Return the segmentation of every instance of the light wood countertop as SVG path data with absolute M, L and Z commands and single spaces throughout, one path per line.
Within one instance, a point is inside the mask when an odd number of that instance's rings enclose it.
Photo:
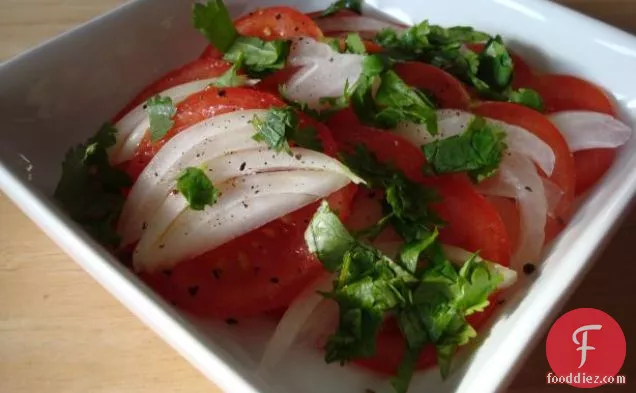
M 10 202 L 5 195 L 0 193 L 0 393 L 82 393 L 105 392 L 128 393 L 184 392 L 220 392 L 86 274 Z M 636 267 L 631 246 L 636 238 L 636 213 L 632 213 L 600 259 L 563 310 L 579 307 L 595 307 L 608 312 L 621 324 L 628 340 L 627 361 L 621 373 L 627 376 L 627 386 L 602 387 L 596 391 L 635 391 L 631 377 L 636 377 L 636 339 L 636 299 L 633 282 L 636 278 Z M 0 62 L 124 2 L 120 0 L 0 0 Z M 568 5 L 632 32 L 636 32 L 636 0 L 560 0 Z M 511 386 L 510 392 L 574 391 L 572 387 L 545 387 L 545 376 L 548 369 L 543 342 L 535 350 Z

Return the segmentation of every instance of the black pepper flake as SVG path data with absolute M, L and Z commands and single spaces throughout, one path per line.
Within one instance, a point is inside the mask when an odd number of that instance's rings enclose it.
M 532 188 L 528 186 L 523 187 L 528 191 L 531 192 L 533 192 Z
M 276 14 L 275 17 L 276 20 L 280 20 L 282 17 L 283 16 L 279 13 L 280 14 Z
M 530 275 L 535 272 L 536 268 L 537 267 L 533 264 L 531 263 L 527 263 L 523 266 L 523 270 L 524 274 L 529 275 Z
M 165 244 L 160 244 L 159 247 L 161 249 L 165 248 Z
M 556 219 L 558 223 L 565 226 L 566 224 L 565 220 L 562 217 L 558 216 L 557 215 Z
M 164 272 L 162 272 L 164 276 L 169 277 L 172 275 L 172 271 L 168 269 L 164 270 L 162 271 Z
M 241 171 L 245 170 L 246 164 L 246 162 L 243 162 L 240 166 L 239 170 L 240 168 L 240 172 Z
M 299 31 L 299 27 L 297 25 L 294 29 L 295 32 Z
M 142 230 L 146 230 L 148 227 L 147 221 L 146 223 L 145 220 L 142 224 Z
M 158 172 L 154 172 L 154 176 L 157 177 L 159 176 Z
M 334 58 L 332 57 L 329 59 L 330 60 L 328 61 L 333 63 L 334 62 Z
M 372 190 L 368 193 L 368 197 L 371 199 L 374 199 L 376 196 L 376 192 L 373 190 Z
M 172 189 L 170 193 L 172 195 L 176 195 L 180 192 L 176 189 Z
M 199 290 L 199 286 L 195 285 L 196 286 L 192 286 L 188 287 L 188 291 L 189 295 L 193 297 L 196 296 Z
M 171 305 L 176 307 L 177 305 L 178 304 L 174 301 L 171 301 L 170 303 Z
M 254 191 L 255 196 L 256 195 L 261 191 L 257 189 L 257 190 Z
M 299 160 L 303 157 L 302 156 L 301 154 L 297 154 L 293 157 L 295 157 L 295 159 Z
M 148 105 L 147 104 L 143 104 L 143 107 L 142 107 L 144 110 L 147 109 Z
M 220 89 L 222 90 L 219 90 L 217 94 L 218 94 L 219 97 L 224 97 L 228 94 L 227 93 L 225 89 Z
M 196 155 L 196 158 L 200 158 L 201 156 L 200 152 L 199 154 L 198 152 Z
M 242 205 L 245 207 L 243 208 L 247 208 L 250 206 L 244 201 L 243 200 Z
M 229 318 L 225 320 L 226 324 L 231 325 L 236 325 L 238 324 L 238 320 L 237 320 L 233 318 Z
M 214 268 L 212 271 L 212 275 L 213 275 L 215 279 L 220 279 L 221 276 L 223 272 L 223 270 L 219 268 Z
M 254 272 L 257 276 L 260 272 L 261 268 L 257 266 L 255 266 L 254 268 Z
M 503 305 L 505 303 L 505 299 L 502 299 L 498 301 L 497 304 L 498 305 Z
M 306 224 L 309 224 L 309 219 L 305 219 L 302 221 Z
M 280 280 L 279 279 L 278 277 L 272 277 L 271 279 L 270 277 L 270 282 L 274 284 L 278 284 Z

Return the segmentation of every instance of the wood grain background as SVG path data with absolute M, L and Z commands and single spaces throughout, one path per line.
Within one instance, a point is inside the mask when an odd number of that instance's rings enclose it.
M 182 392 L 220 392 L 204 378 L 107 293 L 62 252 L 2 194 L 0 194 L 0 393 L 87 393 L 100 392 L 133 393 Z M 636 364 L 634 360 L 636 328 L 636 298 L 635 293 L 636 267 L 631 246 L 636 238 L 636 214 L 632 213 L 593 269 L 563 311 L 578 307 L 593 307 L 602 309 L 615 317 L 622 326 L 628 341 L 627 361 L 621 372 L 627 376 L 628 385 L 602 387 L 595 391 L 636 392 Z M 0 0 L 0 62 L 124 2 L 120 0 Z M 564 4 L 632 32 L 636 32 L 636 0 L 561 0 Z M 575 391 L 569 387 L 545 386 L 545 376 L 548 369 L 543 342 L 534 351 L 510 388 L 510 393 Z

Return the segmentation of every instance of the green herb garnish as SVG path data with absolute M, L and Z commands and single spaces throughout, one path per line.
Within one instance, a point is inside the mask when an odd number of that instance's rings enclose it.
M 176 189 L 185 197 L 191 209 L 199 211 L 204 209 L 207 206 L 211 206 L 215 204 L 219 196 L 219 190 L 215 188 L 211 180 L 206 175 L 204 169 L 193 167 L 187 167 L 182 171 L 177 179 Z

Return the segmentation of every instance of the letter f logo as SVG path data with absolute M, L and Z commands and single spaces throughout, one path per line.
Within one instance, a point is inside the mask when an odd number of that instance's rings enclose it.
M 588 333 L 589 330 L 601 330 L 602 325 L 585 325 L 575 330 L 572 336 L 572 339 L 575 344 L 580 345 L 576 350 L 581 352 L 581 362 L 578 368 L 580 368 L 585 364 L 586 360 L 586 354 L 588 350 L 595 350 L 595 348 L 587 345 Z M 578 342 L 577 335 L 582 332 L 582 341 Z

